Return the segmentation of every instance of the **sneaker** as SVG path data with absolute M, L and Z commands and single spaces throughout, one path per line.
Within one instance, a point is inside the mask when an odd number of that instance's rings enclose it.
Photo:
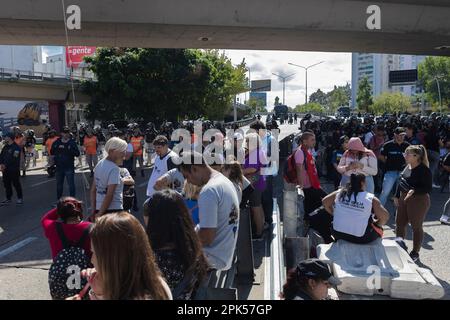
M 410 254 L 411 259 L 415 262 L 417 262 L 419 259 L 419 253 L 415 252 L 416 251 L 411 251 Z
M 23 199 L 17 199 L 16 204 L 21 205 L 23 204 Z
M 440 185 L 432 184 L 433 189 L 434 188 L 437 188 L 438 189 L 442 187 Z
M 11 202 L 11 200 L 7 200 L 9 199 L 5 200 L 1 202 L 0 201 L 0 206 L 6 206 L 10 204 Z
M 450 217 L 446 216 L 447 215 L 442 215 L 440 219 L 441 224 L 448 225 L 450 225 Z
M 407 252 L 408 252 L 408 246 L 407 248 L 406 244 L 402 238 L 396 238 L 395 240 L 399 246 Z

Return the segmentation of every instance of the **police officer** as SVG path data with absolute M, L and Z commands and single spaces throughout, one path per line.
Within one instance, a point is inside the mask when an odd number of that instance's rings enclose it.
M 53 159 L 56 166 L 57 200 L 61 198 L 63 191 L 64 179 L 67 179 L 69 186 L 70 197 L 75 197 L 75 175 L 74 158 L 80 156 L 79 149 L 74 139 L 72 139 L 70 130 L 68 127 L 64 127 L 61 134 L 61 138 L 57 139 L 52 145 L 51 150 L 51 155 Z
M 25 160 L 26 158 L 25 168 L 28 169 L 30 164 L 30 160 L 33 159 L 33 167 L 36 167 L 37 153 L 35 148 L 36 142 L 35 134 L 33 130 L 32 131 L 31 129 L 26 131 L 25 146 Z
M 0 206 L 10 205 L 13 192 L 12 189 L 13 185 L 15 189 L 17 194 L 17 204 L 23 204 L 23 198 L 22 189 L 20 181 L 20 162 L 21 148 L 14 141 L 15 136 L 14 133 L 9 133 L 4 136 L 5 144 L 0 154 L 0 170 L 3 174 L 3 182 L 6 192 L 6 200 L 0 202 Z

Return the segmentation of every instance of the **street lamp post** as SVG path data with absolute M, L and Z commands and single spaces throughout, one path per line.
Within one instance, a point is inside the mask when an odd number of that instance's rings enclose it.
M 305 70 L 305 104 L 309 103 L 308 102 L 308 83 L 307 85 L 308 77 L 308 69 L 315 66 L 320 64 L 326 61 L 322 61 L 317 63 L 316 63 L 312 65 L 306 67 L 292 63 L 287 63 L 290 65 L 291 65 L 302 68 Z
M 274 75 L 280 78 L 281 80 L 282 78 L 283 88 L 283 105 L 285 105 L 285 85 L 286 79 L 296 74 L 294 73 L 287 76 L 283 76 L 278 74 L 272 73 Z
M 437 75 L 435 78 L 434 78 L 437 84 L 439 99 L 440 112 L 442 115 L 442 105 L 441 94 L 440 87 Z

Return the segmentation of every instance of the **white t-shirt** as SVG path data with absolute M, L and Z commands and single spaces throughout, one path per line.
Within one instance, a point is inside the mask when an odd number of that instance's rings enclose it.
M 346 195 L 342 201 L 341 198 L 341 191 L 336 194 L 335 203 L 335 207 L 333 211 L 333 229 L 339 232 L 344 233 L 358 237 L 362 237 L 364 234 L 367 228 L 369 220 L 372 214 L 372 203 L 374 196 L 372 193 L 366 192 L 358 192 L 355 202 L 354 194 L 351 195 L 350 200 Z
M 182 193 L 185 179 L 181 172 L 177 169 L 171 169 L 166 173 L 161 176 L 165 177 L 172 186 L 174 190 L 175 190 L 181 194 Z
M 198 198 L 200 228 L 212 228 L 216 229 L 216 235 L 211 245 L 203 246 L 203 250 L 211 267 L 220 270 L 228 270 L 231 266 L 237 239 L 239 220 L 239 204 L 238 195 L 234 185 L 230 180 L 220 173 L 215 173 L 210 179 L 202 188 Z
M 170 170 L 173 169 L 168 166 L 168 160 L 172 158 L 177 156 L 177 154 L 170 150 L 169 151 L 165 156 L 161 158 L 158 156 L 155 158 L 153 170 L 148 183 L 146 195 L 150 198 L 155 192 L 154 186 L 156 182 L 162 175 L 166 173 Z M 172 160 L 171 163 L 173 164 Z
M 114 193 L 112 201 L 107 210 L 123 210 L 123 182 L 121 176 L 121 168 L 111 161 L 105 158 L 100 160 L 94 170 L 94 176 L 96 187 L 96 210 L 99 210 L 101 207 L 104 199 L 106 195 L 107 189 L 109 185 L 117 185 Z

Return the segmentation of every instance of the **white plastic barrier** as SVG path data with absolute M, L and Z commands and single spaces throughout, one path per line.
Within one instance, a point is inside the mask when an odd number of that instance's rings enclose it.
M 362 245 L 340 240 L 332 244 L 322 244 L 317 246 L 317 252 L 318 258 L 330 264 L 335 277 L 341 280 L 342 284 L 338 286 L 338 290 L 344 293 L 351 294 L 372 296 L 376 294 L 387 295 L 393 298 L 410 299 L 441 299 L 445 293 L 443 288 L 430 270 L 418 267 L 412 260 L 406 251 L 401 248 L 394 240 L 380 239 L 368 244 Z

